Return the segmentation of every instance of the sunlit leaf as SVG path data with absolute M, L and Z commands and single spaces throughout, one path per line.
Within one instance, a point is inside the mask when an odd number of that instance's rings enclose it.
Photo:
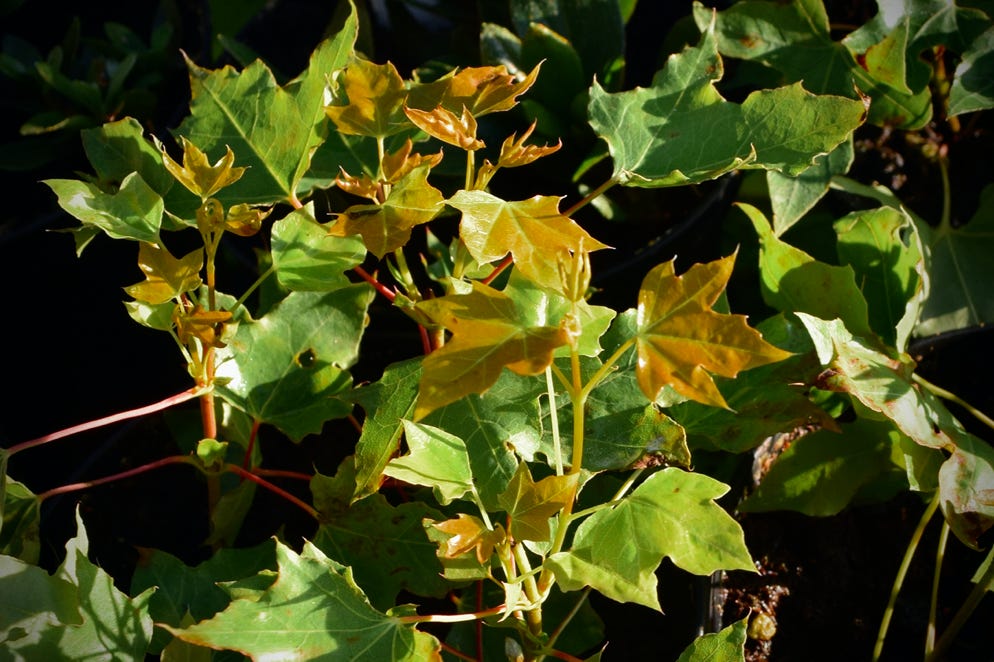
M 939 470 L 940 506 L 952 530 L 961 541 L 975 549 L 979 549 L 978 539 L 994 525 L 994 450 L 989 443 L 972 435 L 964 434 L 957 437 L 957 447 Z
M 477 131 L 477 121 L 465 106 L 458 114 L 443 107 L 439 106 L 432 110 L 426 111 L 408 107 L 404 108 L 405 114 L 412 123 L 429 135 L 449 144 L 468 151 L 478 150 L 485 146 L 483 142 L 476 137 Z
M 506 201 L 483 191 L 468 191 L 460 190 L 446 202 L 462 212 L 460 235 L 474 259 L 481 263 L 488 263 L 502 258 L 510 253 L 514 259 L 515 265 L 525 276 L 546 288 L 560 290 L 562 286 L 557 260 L 568 260 L 572 251 L 593 251 L 608 247 L 592 237 L 572 220 L 561 214 L 558 208 L 561 198 L 549 196 L 537 196 L 521 201 Z
M 410 453 L 390 461 L 385 467 L 384 474 L 408 483 L 432 487 L 436 497 L 441 504 L 446 505 L 474 490 L 472 473 L 465 444 L 461 439 L 440 429 L 425 425 L 404 421 L 405 438 Z
M 919 323 L 913 333 L 923 336 L 994 322 L 994 297 L 989 296 L 988 285 L 994 281 L 994 262 L 990 258 L 994 245 L 994 185 L 988 185 L 982 190 L 978 209 L 968 223 L 955 228 L 948 224 L 933 228 L 919 224 L 922 240 L 927 246 L 930 259 L 929 273 L 930 291 L 922 309 Z
M 227 147 L 225 154 L 212 165 L 208 161 L 207 155 L 191 142 L 181 136 L 180 140 L 183 151 L 182 165 L 176 162 L 163 150 L 163 165 L 177 180 L 192 193 L 205 200 L 214 196 L 222 189 L 238 181 L 245 172 L 246 167 L 233 167 L 235 156 L 230 147 Z
M 444 346 L 424 358 L 419 398 L 415 412 L 415 419 L 419 419 L 435 409 L 472 393 L 482 393 L 492 386 L 505 366 L 518 374 L 529 375 L 541 373 L 551 363 L 553 350 L 569 341 L 562 327 L 530 323 L 529 316 L 504 294 L 476 281 L 470 294 L 451 295 L 419 302 L 417 308 L 436 324 L 452 332 L 452 337 Z
M 389 195 L 383 204 L 357 205 L 348 208 L 329 226 L 328 231 L 332 236 L 343 237 L 360 234 L 368 250 L 379 258 L 404 246 L 409 241 L 413 227 L 432 221 L 442 210 L 444 198 L 440 191 L 427 182 L 430 166 L 429 162 L 413 170 L 391 188 Z
M 261 229 L 262 223 L 273 209 L 269 207 L 265 208 L 255 207 L 245 204 L 236 204 L 229 208 L 225 219 L 224 226 L 226 230 L 236 235 L 244 237 L 254 236 Z
M 407 91 L 403 80 L 392 63 L 380 65 L 355 56 L 335 79 L 336 86 L 332 104 L 325 107 L 325 111 L 340 133 L 383 138 L 403 130 L 407 127 L 403 106 Z
M 127 293 L 137 300 L 152 305 L 162 304 L 184 293 L 192 291 L 201 285 L 200 271 L 203 266 L 203 252 L 200 248 L 179 259 L 172 256 L 167 249 L 154 244 L 142 242 L 139 248 L 138 264 L 147 280 L 124 288 Z
M 486 564 L 492 555 L 494 546 L 503 541 L 504 537 L 502 529 L 490 530 L 478 517 L 459 513 L 456 518 L 429 524 L 432 528 L 446 535 L 445 541 L 439 543 L 439 555 L 449 559 L 454 559 L 471 553 L 475 555 L 477 562 L 482 565 Z
M 163 153 L 145 138 L 143 126 L 135 118 L 126 118 L 81 131 L 80 136 L 88 158 L 101 182 L 109 184 L 119 184 L 129 175 L 136 172 L 157 193 L 166 200 L 166 207 L 172 209 L 171 203 L 177 196 L 169 195 L 177 181 L 163 167 Z M 179 194 L 191 201 L 196 200 L 181 188 L 176 187 Z
M 548 476 L 535 482 L 526 462 L 520 462 L 518 469 L 505 490 L 498 498 L 498 502 L 510 519 L 510 532 L 514 540 L 549 541 L 551 533 L 549 518 L 557 513 L 575 498 L 579 480 L 579 473 Z
M 182 629 L 166 626 L 168 630 L 185 641 L 213 648 L 238 651 L 255 659 L 315 659 L 323 657 L 375 662 L 386 660 L 441 660 L 437 642 L 434 638 L 374 609 L 356 585 L 349 569 L 332 561 L 308 542 L 300 555 L 278 541 L 276 549 L 278 572 L 275 581 L 267 588 L 235 597 L 227 607 L 212 618 Z
M 471 116 L 478 118 L 489 113 L 509 110 L 517 104 L 517 98 L 528 90 L 536 80 L 539 70 L 538 65 L 520 81 L 503 66 L 467 67 L 450 73 L 430 83 L 414 86 L 407 101 L 411 108 L 428 111 L 441 107 L 453 113 L 461 114 L 464 107 Z
M 4 649 L 9 659 L 27 660 L 31 650 L 40 655 L 60 655 L 57 649 L 59 634 L 69 627 L 80 627 L 82 623 L 77 587 L 60 577 L 51 575 L 44 569 L 8 555 L 0 555 L 0 588 L 3 592 L 4 600 L 0 601 L 0 638 L 4 643 Z M 57 640 L 46 645 L 42 640 L 47 632 L 48 638 Z
M 0 480 L 3 488 L 0 494 L 2 501 L 2 509 L 0 518 L 0 554 L 12 556 L 28 563 L 38 563 L 41 545 L 40 530 L 40 500 L 24 484 L 5 475 Z M 4 464 L 5 457 L 0 457 L 0 470 L 6 471 Z
M 731 170 L 741 168 L 763 168 L 794 176 L 810 167 L 817 156 L 831 152 L 863 122 L 866 112 L 862 102 L 837 96 L 820 96 L 810 93 L 797 83 L 786 87 L 753 91 L 741 105 L 725 100 L 714 86 L 724 73 L 716 45 L 713 23 L 705 26 L 700 45 L 671 56 L 654 78 L 651 87 L 609 94 L 595 81 L 590 91 L 589 120 L 595 132 L 607 142 L 614 164 L 614 176 L 622 185 L 651 187 L 681 185 L 713 179 Z
M 164 207 L 162 198 L 144 182 L 140 175 L 134 173 L 125 177 L 116 193 L 107 193 L 92 184 L 76 180 L 51 179 L 43 181 L 57 194 L 59 204 L 64 210 L 85 225 L 100 229 L 112 238 L 137 240 L 141 242 L 158 243 Z
M 555 571 L 557 582 L 565 591 L 577 590 L 588 585 L 619 602 L 634 602 L 659 610 L 654 572 L 665 555 L 679 567 L 694 574 L 707 575 L 718 569 L 755 571 L 741 528 L 714 500 L 729 491 L 727 486 L 706 475 L 691 473 L 675 468 L 666 468 L 652 475 L 629 495 L 610 508 L 598 511 L 582 522 L 575 534 L 572 550 L 551 555 L 547 562 Z
M 292 290 L 329 291 L 345 287 L 351 283 L 344 272 L 361 263 L 366 254 L 365 246 L 358 237 L 337 237 L 329 235 L 327 227 L 320 224 L 315 220 L 313 202 L 308 202 L 303 208 L 294 210 L 273 224 L 271 235 L 271 253 L 277 277 L 282 285 Z
M 218 351 L 217 391 L 223 398 L 257 420 L 275 425 L 297 442 L 307 434 L 319 432 L 324 421 L 349 414 L 353 406 L 342 398 L 351 388 L 351 377 L 346 369 L 357 360 L 359 341 L 365 326 L 365 315 L 374 293 L 367 285 L 357 284 L 328 293 L 293 292 L 258 321 L 240 323 L 237 332 L 224 349 Z
M 785 242 L 776 236 L 762 212 L 750 205 L 739 202 L 738 206 L 748 217 L 760 238 L 760 282 L 763 298 L 770 305 L 784 312 L 802 311 L 824 319 L 841 318 L 854 333 L 871 335 L 867 303 L 856 284 L 854 269 L 848 266 L 840 267 L 819 262 L 803 251 Z
M 695 265 L 680 277 L 675 274 L 674 260 L 653 268 L 643 281 L 638 299 L 637 375 L 643 393 L 654 402 L 664 387 L 669 386 L 682 395 L 701 403 L 727 408 L 727 404 L 708 373 L 729 377 L 735 377 L 740 371 L 785 359 L 791 354 L 765 342 L 759 333 L 748 326 L 744 316 L 718 313 L 712 307 L 724 289 L 731 274 L 735 254 L 710 263 Z
M 747 618 L 743 618 L 715 633 L 708 633 L 699 637 L 683 651 L 676 662 L 745 662 L 745 644 L 747 637 Z

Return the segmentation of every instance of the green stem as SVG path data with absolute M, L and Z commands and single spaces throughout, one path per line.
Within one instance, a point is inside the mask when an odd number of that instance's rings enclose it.
M 438 623 L 455 623 L 473 621 L 483 619 L 488 617 L 502 614 L 505 609 L 505 605 L 500 606 L 477 612 L 453 614 L 415 615 L 396 617 L 397 622 L 410 624 L 431 622 Z
M 943 197 L 940 224 L 939 227 L 941 232 L 948 232 L 951 228 L 951 190 L 947 163 L 945 157 L 940 155 L 937 160 L 939 165 L 943 192 Z
M 258 289 L 265 280 L 275 272 L 275 264 L 271 264 L 241 296 L 232 307 L 230 311 L 233 315 L 242 306 L 243 306 L 248 297 L 257 289 Z
M 475 150 L 466 150 L 466 165 L 465 184 L 464 188 L 468 191 L 473 190 L 473 186 L 475 178 Z
M 538 588 L 532 568 L 525 549 L 522 544 L 514 544 L 512 551 L 516 563 L 524 572 L 521 577 L 525 594 L 534 607 L 525 612 L 525 617 L 530 632 L 536 636 L 540 636 L 543 630 L 541 605 L 542 595 Z
M 556 475 L 563 476 L 563 469 L 561 449 L 561 442 L 559 428 L 556 395 L 553 380 L 551 364 L 545 372 L 550 411 L 550 424 L 552 428 L 553 446 L 554 460 Z
M 948 522 L 944 520 L 941 530 L 936 553 L 936 559 L 933 577 L 925 650 L 925 657 L 928 657 L 933 649 L 935 641 L 935 629 L 940 578 L 944 555 L 950 529 Z
M 994 587 L 994 546 L 989 551 L 984 562 L 987 564 L 987 569 L 971 591 L 936 644 L 935 649 L 926 657 L 926 662 L 938 662 L 943 656 L 946 650 L 955 639 L 961 629 L 985 595 L 989 591 Z
M 586 587 L 581 593 L 579 598 L 564 618 L 550 635 L 547 644 L 547 648 L 553 648 L 557 640 L 585 603 L 591 591 L 591 587 Z
M 926 388 L 934 394 L 958 405 L 963 408 L 980 421 L 994 430 L 994 420 L 953 393 L 930 382 L 916 373 L 912 373 L 912 379 Z
M 872 658 L 873 662 L 879 660 L 899 592 L 925 528 L 935 513 L 939 505 L 939 494 L 938 490 L 925 510 L 917 526 L 907 547 L 892 588 L 886 608 L 884 612 L 874 649 Z
M 564 216 L 569 217 L 578 211 L 611 188 L 618 183 L 617 177 L 612 177 L 591 191 L 580 200 L 561 214 Z

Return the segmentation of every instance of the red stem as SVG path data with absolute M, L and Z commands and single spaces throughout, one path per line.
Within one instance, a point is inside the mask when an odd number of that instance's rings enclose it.
M 367 272 L 361 267 L 361 266 L 357 266 L 353 268 L 356 273 L 375 288 L 376 290 L 390 301 L 393 302 L 396 297 L 395 293 Z
M 477 659 L 481 662 L 484 660 L 483 638 L 483 624 L 482 620 L 476 620 L 475 625 L 476 645 Z M 483 593 L 484 585 L 483 580 L 477 580 L 477 593 L 475 610 L 480 613 L 483 609 Z
M 11 456 L 21 451 L 82 432 L 130 419 L 161 411 L 173 406 L 200 396 L 200 387 L 194 387 L 186 391 L 169 397 L 159 402 L 142 407 L 122 412 L 74 426 L 27 441 L 10 447 L 7 452 Z
M 112 475 L 92 480 L 61 486 L 41 493 L 37 495 L 39 503 L 50 497 L 98 486 L 107 483 L 124 479 L 171 464 L 187 464 L 198 466 L 197 461 L 189 456 L 170 456 Z
M 488 285 L 499 276 L 499 274 L 512 264 L 513 260 L 513 256 L 509 254 L 500 262 L 488 276 L 481 281 L 483 284 Z
M 242 467 L 247 470 L 250 467 L 251 457 L 257 437 L 258 431 L 262 422 L 254 418 L 248 443 L 244 457 Z
M 282 497 L 293 503 L 312 516 L 315 520 L 319 520 L 319 514 L 317 510 L 305 502 L 295 496 L 264 479 L 252 472 L 248 471 L 237 465 L 230 464 L 225 465 L 224 469 L 254 482 L 277 495 Z
M 464 654 L 451 646 L 440 641 L 441 649 L 462 660 L 469 662 L 482 662 L 482 657 L 478 658 L 474 658 Z
M 252 471 L 255 475 L 261 476 L 290 478 L 307 481 L 311 481 L 313 476 L 300 472 L 287 470 L 269 469 L 257 468 Z

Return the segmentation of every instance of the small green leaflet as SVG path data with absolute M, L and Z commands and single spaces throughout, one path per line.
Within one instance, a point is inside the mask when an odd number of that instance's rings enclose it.
M 747 618 L 743 618 L 715 633 L 706 634 L 698 638 L 680 655 L 677 662 L 744 662 L 744 648 L 747 637 Z
M 139 174 L 133 173 L 124 178 L 116 192 L 112 193 L 105 192 L 95 185 L 76 180 L 52 179 L 43 181 L 57 194 L 60 206 L 67 212 L 86 226 L 100 229 L 113 239 L 130 239 L 142 242 L 158 243 L 164 208 L 162 197 L 148 186 Z
M 271 253 L 277 277 L 282 285 L 291 290 L 302 291 L 331 291 L 348 285 L 352 282 L 344 275 L 345 271 L 361 263 L 367 251 L 361 240 L 355 237 L 342 238 L 330 235 L 327 228 L 316 221 L 314 215 L 314 205 L 312 200 L 301 209 L 296 209 L 273 224 L 271 235 L 272 248 Z
M 408 483 L 432 487 L 436 497 L 441 505 L 446 505 L 470 492 L 475 492 L 470 464 L 465 444 L 461 439 L 438 428 L 404 420 L 403 424 L 409 453 L 388 463 L 382 473 Z

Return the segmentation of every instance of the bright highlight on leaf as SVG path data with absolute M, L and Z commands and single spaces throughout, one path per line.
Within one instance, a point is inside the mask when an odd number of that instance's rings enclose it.
M 504 65 L 496 66 L 471 67 L 452 72 L 433 82 L 415 86 L 411 91 L 407 102 L 410 107 L 423 110 L 429 110 L 440 107 L 454 113 L 461 113 L 463 108 L 467 109 L 470 115 L 477 118 L 490 113 L 509 110 L 518 104 L 517 98 L 528 90 L 537 79 L 540 67 L 536 66 L 520 81 L 510 74 Z
M 183 153 L 182 166 L 173 160 L 161 145 L 163 164 L 170 173 L 193 194 L 198 196 L 203 200 L 213 197 L 217 192 L 239 180 L 245 172 L 246 167 L 233 167 L 234 154 L 230 147 L 226 146 L 225 154 L 211 166 L 208 160 L 207 155 L 186 138 L 180 137 Z
M 664 386 L 668 385 L 682 395 L 704 404 L 729 408 L 709 373 L 733 378 L 742 370 L 782 360 L 792 355 L 764 341 L 759 333 L 748 326 L 744 316 L 718 313 L 711 308 L 723 291 L 732 272 L 734 255 L 710 263 L 693 265 L 682 277 L 675 274 L 674 261 L 663 263 L 652 270 L 643 281 L 638 297 L 637 326 L 638 379 L 641 389 L 650 400 L 655 400 Z
M 471 293 L 451 295 L 419 302 L 416 308 L 435 323 L 452 332 L 452 339 L 424 359 L 419 398 L 414 417 L 419 419 L 436 409 L 471 393 L 482 393 L 495 383 L 504 367 L 524 376 L 541 373 L 551 363 L 554 349 L 569 342 L 566 331 L 560 326 L 531 325 L 526 322 L 528 315 L 503 293 L 480 283 L 474 283 Z
M 470 492 L 475 491 L 468 455 L 464 442 L 459 438 L 440 429 L 407 421 L 403 422 L 409 454 L 388 462 L 383 474 L 413 484 L 432 487 L 436 497 L 441 504 L 446 505 Z
M 429 135 L 447 143 L 468 151 L 478 150 L 485 146 L 483 142 L 476 137 L 477 129 L 477 122 L 467 108 L 463 107 L 459 114 L 440 106 L 430 111 L 426 111 L 405 107 L 404 111 L 412 123 Z
M 509 202 L 483 191 L 460 190 L 446 202 L 462 212 L 460 235 L 473 258 L 483 264 L 498 260 L 510 253 L 518 270 L 533 282 L 552 290 L 561 290 L 563 286 L 559 266 L 559 260 L 570 261 L 574 252 L 593 251 L 609 247 L 591 236 L 572 220 L 560 213 L 558 208 L 561 198 L 549 196 L 535 196 L 526 200 Z

